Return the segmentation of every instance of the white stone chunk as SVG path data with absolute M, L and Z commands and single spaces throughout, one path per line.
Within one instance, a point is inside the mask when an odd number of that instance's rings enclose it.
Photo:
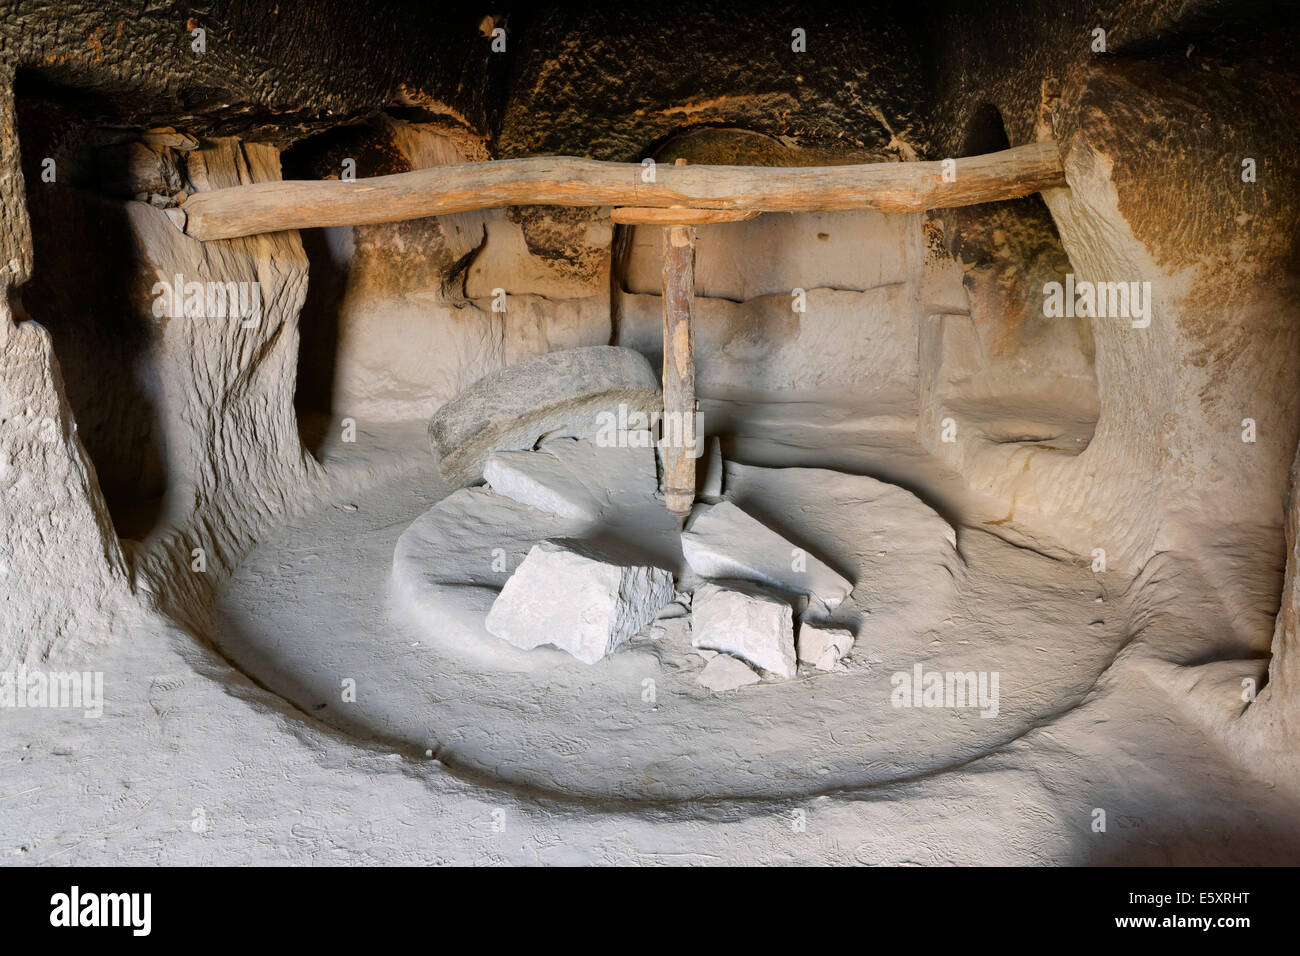
M 657 616 L 656 620 L 663 620 L 685 618 L 689 615 L 689 608 L 675 600 L 663 608 Z
M 484 477 L 495 492 L 518 502 L 561 517 L 594 521 L 609 507 L 616 496 L 627 494 L 654 494 L 657 480 L 652 447 L 646 432 L 646 444 L 641 447 L 602 447 L 591 441 L 563 438 L 550 441 L 535 450 L 495 451 L 489 457 L 484 468 Z
M 668 640 L 672 642 L 685 644 L 689 643 L 690 625 L 689 620 L 683 617 L 668 619 L 659 619 L 649 627 L 649 638 L 655 641 Z
M 702 481 L 698 497 L 704 502 L 714 502 L 720 499 L 723 493 L 724 464 L 721 452 L 720 439 L 716 436 L 709 438 L 709 449 L 704 464 Z
M 793 635 L 793 616 L 790 604 L 754 590 L 705 583 L 696 590 L 693 603 L 692 644 L 698 648 L 706 648 L 734 655 L 753 665 L 783 678 L 794 677 L 797 669 Z
M 725 501 L 699 512 L 682 535 L 683 553 L 692 570 L 706 578 L 725 578 L 754 581 L 815 596 L 831 609 L 837 607 L 852 591 L 853 583 L 752 517 L 731 502 Z
M 804 662 L 819 670 L 828 671 L 838 671 L 847 670 L 841 661 L 850 651 L 854 642 L 854 636 L 847 630 L 800 622 L 797 650 L 799 662 Z
M 728 692 L 759 682 L 760 678 L 752 669 L 739 659 L 725 654 L 719 654 L 712 658 L 697 678 L 698 683 L 715 692 Z
M 654 619 L 657 612 L 674 598 L 672 573 L 658 568 L 626 565 L 579 542 L 549 539 L 534 546 L 507 582 L 487 615 L 486 628 L 492 634 L 524 650 L 550 643 L 588 664 L 599 661 Z

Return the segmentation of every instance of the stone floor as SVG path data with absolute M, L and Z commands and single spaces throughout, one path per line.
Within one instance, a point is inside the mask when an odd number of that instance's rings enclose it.
M 86 665 L 105 674 L 106 704 L 102 719 L 56 710 L 10 710 L 0 756 L 0 855 L 17 863 L 754 863 L 1286 863 L 1297 858 L 1296 800 L 1232 763 L 1163 688 L 1158 665 L 1189 626 L 1211 644 L 1221 623 L 1194 568 L 1168 555 L 1159 575 L 1161 605 L 1178 609 L 1178 618 L 1152 624 L 1148 584 L 1062 562 L 1004 540 L 981 523 L 981 504 L 916 448 L 908 432 L 877 414 L 855 417 L 820 406 L 747 408 L 736 404 L 724 451 L 730 461 L 757 466 L 819 466 L 875 475 L 908 487 L 956 526 L 961 561 L 944 594 L 923 578 L 878 591 L 848 672 L 712 695 L 694 682 L 703 663 L 683 641 L 638 637 L 624 650 L 591 667 L 558 652 L 442 643 L 388 621 L 388 578 L 394 542 L 410 522 L 445 495 L 414 429 L 360 435 L 358 445 L 328 449 L 323 462 L 337 477 L 334 494 L 264 539 L 226 583 L 203 640 L 173 627 L 142 621 Z M 996 669 L 1002 674 L 1000 713 L 891 707 L 889 676 L 917 662 L 929 669 Z M 347 680 L 355 681 L 356 702 L 342 701 Z M 857 541 L 850 523 L 841 544 Z

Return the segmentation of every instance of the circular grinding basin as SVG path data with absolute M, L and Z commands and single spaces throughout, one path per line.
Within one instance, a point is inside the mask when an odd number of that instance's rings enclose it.
M 776 798 L 863 787 L 943 769 L 988 752 L 1083 698 L 1124 640 L 1119 622 L 1102 622 L 1099 581 L 1084 567 L 1058 562 L 980 531 L 964 531 L 959 555 L 951 527 L 909 491 L 868 477 L 809 468 L 762 468 L 728 463 L 725 488 L 734 503 L 857 582 L 853 592 L 832 617 L 858 635 L 846 673 L 801 672 L 799 677 L 716 695 L 696 682 L 705 661 L 692 650 L 685 621 L 670 622 L 658 641 L 646 630 L 593 666 L 547 646 L 524 652 L 485 633 L 483 620 L 506 577 L 534 543 L 548 537 L 592 538 L 633 551 L 680 574 L 679 590 L 699 582 L 683 568 L 676 523 L 652 494 L 614 495 L 613 508 L 598 522 L 559 519 L 481 488 L 463 489 L 433 504 L 427 472 L 394 479 L 344 507 L 331 506 L 297 521 L 251 555 L 221 596 L 218 645 L 238 666 L 315 717 L 352 734 L 438 757 L 447 767 L 486 782 L 564 797 L 641 801 Z M 900 706 L 897 674 L 912 675 L 931 671 L 997 674 L 997 715 L 984 717 L 976 706 Z M 355 680 L 356 701 L 343 701 L 340 687 Z

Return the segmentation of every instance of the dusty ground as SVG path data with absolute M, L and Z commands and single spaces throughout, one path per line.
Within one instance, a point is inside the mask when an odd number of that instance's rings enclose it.
M 749 465 L 830 467 L 894 481 L 913 491 L 958 528 L 959 562 L 946 587 L 926 577 L 877 595 L 879 622 L 867 617 L 851 671 L 712 697 L 693 682 L 701 662 L 682 644 L 645 638 L 592 669 L 550 653 L 461 652 L 387 622 L 387 579 L 394 541 L 409 523 L 445 494 L 417 427 L 398 426 L 325 451 L 332 492 L 264 540 L 225 585 L 204 640 L 143 620 L 86 665 L 105 674 L 106 708 L 99 720 L 60 710 L 9 710 L 0 755 L 0 851 L 10 863 L 806 863 L 1290 863 L 1297 859 L 1299 803 L 1228 761 L 1159 684 L 1173 638 L 1198 627 L 1207 648 L 1230 642 L 1229 627 L 1194 571 L 1169 555 L 1132 581 L 1056 560 L 997 536 L 996 516 L 917 448 L 904 418 L 877 408 L 870 416 L 825 402 L 757 406 L 733 400 L 706 406 L 706 420 L 724 426 L 726 457 Z M 928 668 L 1002 671 L 1001 714 L 985 721 L 971 711 L 898 709 L 889 705 L 889 674 L 917 662 Z M 818 508 L 815 492 L 799 502 L 787 482 L 768 504 Z M 859 545 L 861 516 L 826 547 Z M 341 702 L 341 680 L 357 680 L 357 703 Z M 644 678 L 656 680 L 655 701 L 643 700 Z M 1098 807 L 1106 812 L 1106 831 L 1092 830 Z

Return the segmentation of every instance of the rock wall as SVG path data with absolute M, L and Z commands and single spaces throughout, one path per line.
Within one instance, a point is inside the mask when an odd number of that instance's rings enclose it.
M 1300 726 L 1300 707 L 1296 703 L 1300 695 L 1300 449 L 1290 471 L 1291 493 L 1285 521 L 1286 570 L 1281 595 L 1281 606 L 1275 622 L 1266 684 L 1252 705 L 1245 709 L 1244 718 L 1228 731 L 1237 750 L 1254 763 L 1288 767 L 1293 777 L 1300 773 L 1300 759 L 1294 745 Z
M 1239 40 L 1277 22 L 1262 12 L 1254 26 L 1218 27 L 1209 40 L 1200 31 L 1204 16 L 1225 11 L 1223 4 L 1191 4 L 1176 18 L 1154 3 L 1113 3 L 1096 14 L 1076 10 L 1052 21 L 1033 16 L 1032 4 L 1010 3 L 991 10 L 992 26 L 975 36 L 955 17 L 948 19 L 938 51 L 945 66 L 936 113 L 939 149 L 956 155 L 989 103 L 1000 111 L 1013 144 L 1052 134 L 1061 142 L 1070 188 L 1045 196 L 1076 279 L 1152 282 L 1154 313 L 1150 327 L 1134 328 L 1124 319 L 1092 320 L 1100 407 L 1095 437 L 1077 458 L 1038 454 L 1020 470 L 994 448 L 966 447 L 959 453 L 972 477 L 1016 503 L 1016 521 L 1048 529 L 1081 555 L 1103 546 L 1120 566 L 1136 567 L 1158 550 L 1196 549 L 1206 535 L 1221 539 L 1228 526 L 1279 528 L 1287 465 L 1300 428 L 1294 396 L 1300 375 L 1292 292 L 1295 280 L 1294 169 L 1288 162 L 1292 124 L 1296 87 L 1266 53 L 1244 60 Z M 1261 172 L 1256 183 L 1242 183 L 1242 159 L 1255 157 Z M 1091 50 L 1096 27 L 1108 29 L 1106 53 Z M 1256 442 L 1241 441 L 1246 417 L 1256 423 Z M 935 421 L 925 421 L 921 431 L 937 449 Z M 957 231 L 956 215 L 939 217 L 949 231 Z
M 1007 510 L 994 524 L 1032 544 L 1083 560 L 1104 549 L 1110 568 L 1135 572 L 1165 551 L 1196 567 L 1232 622 L 1236 647 L 1274 655 L 1273 684 L 1240 725 L 1260 740 L 1294 725 L 1294 587 L 1274 624 L 1286 550 L 1287 473 L 1300 437 L 1296 131 L 1295 9 L 1283 3 L 1113 0 L 1087 7 L 1028 0 L 907 10 L 771 3 L 761 15 L 732 3 L 427 15 L 419 6 L 386 1 L 357 10 L 292 0 L 211 3 L 200 10 L 110 2 L 4 4 L 0 27 L 0 408 L 0 666 L 62 657 L 117 631 L 121 620 L 155 608 L 197 622 L 216 576 L 313 481 L 314 465 L 300 444 L 295 410 L 378 421 L 426 415 L 470 381 L 519 358 L 556 348 L 613 341 L 656 354 L 658 319 L 655 230 L 614 230 L 594 212 L 528 208 L 311 235 L 287 234 L 199 246 L 174 231 L 160 208 L 80 178 L 79 159 L 117 147 L 153 193 L 277 178 L 281 146 L 330 175 L 354 152 L 362 175 L 454 161 L 541 153 L 778 165 L 938 158 L 980 151 L 993 113 L 1012 146 L 1052 135 L 1061 145 L 1069 188 L 999 209 L 892 218 L 860 214 L 778 217 L 700 229 L 700 384 L 707 387 L 842 388 L 916 396 L 919 439 Z M 265 310 L 255 326 L 155 316 L 152 281 L 175 274 L 260 285 Z M 1080 281 L 1152 283 L 1152 320 L 1046 321 L 1034 290 L 1064 270 Z M 132 264 L 113 287 L 77 264 L 78 247 L 93 245 Z M 144 144 L 143 130 L 170 125 L 183 145 Z M 496 24 L 508 28 L 508 52 L 492 54 L 487 37 Z M 44 158 L 56 158 L 61 178 L 41 194 Z M 807 291 L 808 312 L 790 309 L 793 288 Z
M 205 244 L 179 234 L 161 210 L 133 202 L 127 208 L 146 272 L 161 277 L 183 275 L 186 282 L 256 284 L 262 305 L 255 316 L 158 317 L 154 349 L 168 478 L 162 533 L 145 540 L 135 557 L 138 588 L 152 593 L 173 616 L 203 616 L 214 581 L 234 563 L 263 527 L 286 511 L 311 476 L 314 464 L 302 449 L 292 402 L 298 353 L 298 319 L 307 288 L 307 260 L 297 233 L 287 232 Z M 227 139 L 208 142 L 199 152 L 211 189 L 280 179 L 277 148 Z M 195 548 L 202 550 L 204 571 L 197 571 Z
M 299 409 L 362 422 L 427 419 L 437 408 L 479 378 L 519 359 L 550 350 L 609 343 L 609 224 L 585 210 L 545 207 L 517 207 L 394 223 L 313 231 L 305 237 L 312 262 L 312 286 L 304 315 L 305 347 L 301 374 L 318 378 L 300 381 Z M 356 175 L 364 177 L 471 160 L 439 127 L 383 118 L 346 151 L 359 158 Z M 343 153 L 305 141 L 294 147 L 288 160 L 299 164 L 302 178 L 337 178 Z
M 102 212 L 142 258 L 138 284 L 75 322 L 64 308 L 95 295 L 53 264 L 47 289 L 60 290 L 60 302 L 23 287 L 33 275 L 33 246 L 26 196 L 40 181 L 43 159 L 58 159 L 59 190 L 75 176 L 87 131 L 109 127 L 129 131 L 177 123 L 189 138 L 216 137 L 204 152 L 210 183 L 247 182 L 279 176 L 275 149 L 219 140 L 223 135 L 285 143 L 396 102 L 442 128 L 452 140 L 481 141 L 497 115 L 506 71 L 479 33 L 482 18 L 468 13 L 414 20 L 403 3 L 380 2 L 360 11 L 295 0 L 206 4 L 202 10 L 112 2 L 3 4 L 0 26 L 0 409 L 0 578 L 0 666 L 64 658 L 121 630 L 121 621 L 159 605 L 187 619 L 202 610 L 204 593 L 256 530 L 297 491 L 311 467 L 298 445 L 292 405 L 298 311 L 306 285 L 306 260 L 294 235 L 199 246 L 181 237 L 158 210 L 143 204 Z M 111 395 L 134 396 L 137 412 L 114 410 L 106 401 L 86 431 L 115 494 L 129 490 L 131 465 L 151 492 L 166 491 L 157 514 L 138 523 L 148 541 L 120 543 L 116 524 L 131 508 L 110 510 L 61 373 L 60 337 L 73 348 L 105 342 L 93 318 L 110 313 L 134 324 L 136 370 L 112 366 L 122 351 L 69 353 L 73 395 L 87 395 L 99 362 Z M 248 335 L 180 321 L 155 323 L 148 294 L 154 267 L 262 284 L 267 307 L 261 324 Z M 42 114 L 55 155 L 20 141 L 15 89 Z M 204 548 L 208 572 L 192 572 L 193 548 Z M 48 330 L 24 310 L 23 292 L 51 326 Z M 119 256 L 105 235 L 103 254 Z
M 922 259 L 919 241 L 919 218 L 855 212 L 761 217 L 751 222 L 704 226 L 697 229 L 696 384 L 706 392 L 720 388 L 767 391 L 849 388 L 859 394 L 912 395 L 917 387 L 917 307 Z M 616 344 L 637 348 L 658 364 L 662 356 L 662 300 L 657 290 L 662 270 L 662 228 L 634 226 L 627 278 L 628 292 L 619 296 Z
M 863 211 L 761 216 L 751 221 L 697 226 L 695 277 L 696 301 L 696 382 L 704 395 L 722 389 L 753 393 L 798 390 L 841 390 L 893 401 L 915 396 L 918 383 L 917 336 L 924 258 L 920 216 L 891 216 Z M 615 244 L 613 320 L 615 343 L 640 350 L 657 365 L 662 360 L 662 227 L 622 227 Z M 741 128 L 708 126 L 672 138 L 653 151 L 654 161 L 791 166 L 867 161 L 873 157 L 859 149 L 832 154 Z
M 48 331 L 27 319 L 15 287 L 31 273 L 31 233 L 25 212 L 23 174 L 19 165 L 12 68 L 0 69 L 0 200 L 0 262 L 4 263 L 0 326 L 0 511 L 4 515 L 0 548 L 4 585 L 0 619 L 0 666 L 10 667 L 59 657 L 70 649 L 104 641 L 127 606 L 129 573 L 91 463 L 77 434 L 77 427 L 66 398 Z
M 35 408 L 6 423 L 11 443 L 26 436 L 29 448 L 7 448 L 16 480 L 7 497 L 20 519 L 14 528 L 41 526 L 20 509 L 41 506 L 40 498 L 76 498 L 79 504 L 46 513 L 67 567 L 59 589 L 44 585 L 45 593 L 72 590 L 45 606 L 15 600 L 17 634 L 4 647 L 10 660 L 44 659 L 108 631 L 122 608 L 158 608 L 193 623 L 200 620 L 217 579 L 306 482 L 313 465 L 301 450 L 292 403 L 297 351 L 297 322 L 307 283 L 306 259 L 296 233 L 283 233 L 207 245 L 179 234 L 162 210 L 145 203 L 101 199 L 55 184 L 32 184 L 39 269 L 23 295 L 35 317 L 7 331 L 42 358 L 5 376 L 6 391 L 28 385 L 29 394 L 51 393 L 59 403 L 38 419 Z M 278 149 L 226 139 L 208 141 L 188 157 L 189 169 L 210 188 L 279 179 Z M 173 307 L 172 288 L 178 297 L 193 282 L 203 289 L 204 310 L 210 282 L 246 290 L 249 315 L 228 315 L 225 307 L 197 314 Z M 41 473 L 30 449 L 31 424 L 45 451 Z M 96 263 L 120 270 L 120 284 L 107 285 Z M 58 467 L 52 459 L 61 446 L 69 461 Z M 53 637 L 71 630 L 61 615 L 77 623 L 63 643 Z M 47 240 L 55 235 L 78 240 L 61 246 Z M 84 443 L 76 438 L 80 421 L 88 423 Z M 58 376 L 59 358 L 73 377 Z M 82 586 L 103 593 L 86 600 Z M 97 237 L 86 224 L 102 226 Z
M 555 4 L 518 21 L 520 35 L 499 137 L 501 155 L 570 154 L 623 162 L 639 159 L 681 132 L 734 126 L 842 157 L 853 150 L 898 157 L 925 140 L 924 23 L 915 23 L 907 10 L 848 2 L 801 3 L 795 0 L 762 4 L 668 0 L 662 3 L 609 8 Z
M 1133 0 L 1069 9 L 1052 18 L 1037 17 L 1038 5 L 1021 0 L 991 7 L 979 32 L 952 13 L 944 20 L 936 48 L 942 68 L 934 123 L 937 149 L 956 153 L 979 113 L 991 104 L 1000 110 L 1013 145 L 1051 134 L 1061 143 L 1069 188 L 1044 195 L 1076 277 L 1096 281 L 1150 281 L 1154 303 L 1151 325 L 1140 329 L 1123 320 L 1092 320 L 1100 408 L 1094 437 L 1084 452 L 1074 457 L 967 445 L 956 452 L 968 477 L 1006 498 L 1016 521 L 1081 555 L 1105 547 L 1113 567 L 1138 568 L 1165 551 L 1196 570 L 1233 632 L 1210 636 L 1235 654 L 1272 654 L 1269 688 L 1250 706 L 1240 704 L 1235 676 L 1226 689 L 1188 665 L 1175 694 L 1199 694 L 1199 714 L 1234 714 L 1211 730 L 1251 763 L 1270 770 L 1297 769 L 1288 730 L 1300 723 L 1287 675 L 1294 669 L 1294 587 L 1287 586 L 1275 621 L 1284 563 L 1292 582 L 1298 560 L 1283 531 L 1289 465 L 1300 433 L 1300 331 L 1294 296 L 1299 267 L 1295 114 L 1300 106 L 1294 57 L 1285 50 L 1298 25 L 1294 4 L 1206 2 L 1171 5 Z M 932 414 L 920 432 L 937 448 Z M 1105 30 L 1105 51 L 1095 49 L 1098 28 Z

